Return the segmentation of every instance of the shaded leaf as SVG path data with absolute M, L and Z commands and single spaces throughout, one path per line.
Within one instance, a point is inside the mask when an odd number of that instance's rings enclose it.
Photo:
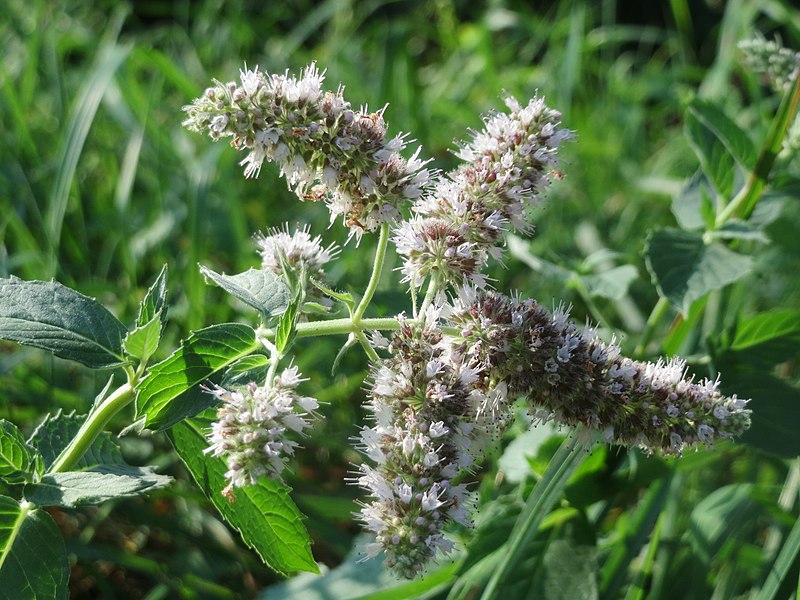
M 761 228 L 754 226 L 749 223 L 731 219 L 724 226 L 708 233 L 713 239 L 734 239 L 751 241 L 755 241 L 761 243 L 769 243 L 770 240 Z
M 20 503 L 10 497 L 0 496 L 0 583 L 0 600 L 32 599 L 37 600 L 66 600 L 69 596 L 68 580 L 70 572 L 69 563 L 63 539 L 54 521 L 45 511 L 36 509 L 27 502 Z
M 201 394 L 191 388 L 206 380 L 215 373 L 259 349 L 261 345 L 256 339 L 254 329 L 244 324 L 229 323 L 212 326 L 192 333 L 172 355 L 149 369 L 149 374 L 137 385 L 136 418 L 144 417 L 143 426 L 155 430 L 165 429 L 185 418 L 198 413 L 215 401 L 207 394 Z
M 710 292 L 742 278 L 752 269 L 753 261 L 751 257 L 738 254 L 716 241 L 706 245 L 701 234 L 668 228 L 657 230 L 651 233 L 646 242 L 645 254 L 646 264 L 660 295 L 668 299 L 670 303 L 683 314 L 687 314 L 692 303 Z
M 37 427 L 29 438 L 28 443 L 38 451 L 42 457 L 45 470 L 49 468 L 60 454 L 77 434 L 86 418 L 86 415 L 64 414 L 59 411 L 52 415 L 47 415 L 42 423 Z M 80 470 L 102 465 L 125 465 L 120 449 L 113 440 L 109 432 L 103 431 L 96 439 L 80 460 L 73 466 L 73 470 Z
M 595 275 L 581 276 L 591 296 L 598 297 L 602 297 L 614 300 L 619 300 L 626 294 L 631 283 L 638 278 L 638 273 L 635 267 L 628 265 L 623 265 Z
M 283 313 L 289 303 L 289 292 L 286 286 L 279 276 L 269 271 L 252 268 L 242 273 L 234 275 L 219 274 L 208 268 L 201 265 L 200 270 L 203 275 L 238 299 L 261 312 L 266 317 L 277 315 Z
M 26 281 L 13 277 L 9 279 L 0 279 L 0 338 L 48 350 L 59 357 L 77 361 L 89 367 L 100 368 L 114 367 L 123 363 L 122 340 L 127 330 L 109 311 L 96 301 L 56 282 Z
M 800 335 L 800 311 L 788 309 L 786 310 L 777 310 L 758 314 L 743 320 L 739 323 L 733 340 L 731 344 L 731 350 L 741 350 L 755 347 L 780 338 L 793 337 Z
M 134 467 L 127 465 L 104 465 L 85 470 L 54 473 L 45 475 L 39 483 L 26 485 L 24 493 L 26 499 L 40 506 L 55 506 L 70 507 L 86 504 L 98 504 L 115 498 L 137 496 L 167 486 L 172 480 L 170 476 L 156 474 L 151 468 Z
M 757 156 L 757 149 L 745 132 L 731 119 L 723 112 L 717 104 L 701 99 L 694 99 L 688 107 L 689 113 L 704 125 L 723 145 L 731 155 L 741 166 L 750 171 L 755 167 Z
M 757 516 L 762 512 L 760 504 L 751 498 L 752 484 L 734 484 L 717 489 L 698 502 L 692 511 L 685 536 L 701 560 L 706 564 L 717 558 L 724 544 L 733 543 L 742 535 L 742 531 L 756 526 Z
M 33 476 L 32 470 L 35 462 L 35 450 L 28 445 L 16 425 L 4 419 L 0 419 L 0 477 L 11 483 L 16 483 L 32 480 Z
M 250 382 L 254 381 L 264 383 L 268 371 L 270 362 L 268 356 L 259 353 L 255 353 L 244 357 L 233 363 L 226 371 L 220 384 L 222 387 L 226 388 L 245 385 Z
M 704 230 L 706 221 L 704 215 L 710 207 L 713 211 L 713 204 L 714 192 L 707 178 L 703 174 L 701 170 L 688 179 L 681 190 L 673 199 L 671 206 L 672 212 L 682 229 L 687 230 Z
M 740 437 L 740 441 L 770 453 L 789 458 L 800 456 L 800 438 L 797 434 L 797 425 L 800 421 L 800 390 L 767 373 L 759 371 L 737 371 L 728 372 L 723 371 L 722 386 L 725 393 L 736 393 L 738 397 L 752 399 L 748 406 L 753 412 L 751 416 L 751 427 Z
M 732 198 L 736 173 L 736 162 L 731 154 L 717 138 L 713 131 L 708 128 L 695 114 L 690 111 L 686 114 L 685 126 L 685 134 L 700 163 L 703 172 L 719 196 L 723 198 Z M 708 219 L 704 215 L 704 222 L 708 223 Z
M 255 549 L 267 565 L 274 570 L 283 574 L 299 571 L 319 572 L 310 550 L 310 539 L 302 522 L 303 516 L 289 497 L 289 488 L 278 481 L 262 477 L 256 485 L 235 489 L 235 501 L 231 502 L 220 493 L 227 484 L 225 473 L 228 469 L 222 459 L 203 453 L 208 445 L 204 432 L 210 430 L 211 420 L 195 418 L 179 423 L 170 430 L 170 437 L 179 455 L 202 490 L 229 523 L 239 532 L 247 545 Z
M 441 560 L 427 572 L 423 579 L 412 581 L 400 580 L 386 568 L 380 556 L 362 563 L 357 562 L 363 557 L 362 546 L 368 542 L 368 535 L 357 538 L 352 550 L 336 568 L 323 572 L 322 576 L 304 573 L 289 580 L 268 587 L 260 596 L 261 600 L 329 600 L 333 597 L 337 600 L 415 600 L 433 592 L 441 587 L 445 589 L 454 576 L 458 563 L 452 561 L 452 557 Z

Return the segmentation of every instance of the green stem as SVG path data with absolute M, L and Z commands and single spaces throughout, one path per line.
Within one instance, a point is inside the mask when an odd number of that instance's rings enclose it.
M 129 381 L 118 388 L 110 395 L 94 410 L 90 413 L 78 432 L 68 445 L 57 458 L 47 472 L 54 473 L 68 471 L 79 461 L 104 429 L 113 416 L 130 403 L 135 398 L 134 385 Z
M 369 358 L 371 362 L 377 362 L 380 358 L 376 351 L 371 345 L 367 337 L 361 329 L 354 334 L 362 346 L 365 352 Z
M 718 216 L 715 222 L 715 228 L 719 230 L 734 214 L 745 220 L 751 215 L 762 194 L 771 170 L 800 102 L 800 77 L 796 77 L 792 86 L 783 97 L 779 108 L 771 123 L 766 139 L 762 147 L 755 166 L 752 171 L 744 188 Z
M 437 277 L 431 276 L 427 290 L 423 302 L 418 311 L 417 315 L 423 315 L 429 306 L 432 302 L 439 288 L 439 281 Z
M 357 324 L 353 319 L 349 318 L 334 319 L 323 321 L 318 321 L 298 323 L 296 327 L 297 337 L 313 337 L 325 335 L 334 335 L 354 333 L 365 330 L 398 330 L 400 326 L 396 318 L 378 318 L 360 319 Z M 265 336 L 274 338 L 275 333 L 274 330 L 266 330 Z
M 542 521 L 560 497 L 571 475 L 583 459 L 588 448 L 588 444 L 582 440 L 585 431 L 578 431 L 572 438 L 563 442 L 553 457 L 544 473 L 529 496 L 523 509 L 516 523 L 504 557 L 497 569 L 493 573 L 480 599 L 489 600 L 496 598 L 500 588 L 512 572 L 538 531 Z
M 642 334 L 639 344 L 635 347 L 634 354 L 635 357 L 641 357 L 645 355 L 647 346 L 651 340 L 656 329 L 666 313 L 669 307 L 669 302 L 665 297 L 660 297 L 647 320 L 645 329 Z
M 353 313 L 352 318 L 353 323 L 357 325 L 359 324 L 377 288 L 385 259 L 389 238 L 389 224 L 384 222 L 381 226 L 378 243 L 376 248 L 372 273 L 363 297 Z

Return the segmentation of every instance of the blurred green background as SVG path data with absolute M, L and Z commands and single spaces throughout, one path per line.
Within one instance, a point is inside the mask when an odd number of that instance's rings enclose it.
M 271 71 L 297 70 L 314 59 L 326 70 L 329 88 L 343 82 L 352 105 L 384 106 L 391 134 L 408 130 L 440 169 L 454 167 L 453 143 L 481 125 L 480 115 L 500 106 L 503 89 L 523 100 L 539 90 L 578 137 L 563 148 L 563 179 L 554 183 L 545 206 L 535 212 L 536 233 L 532 241 L 515 243 L 502 268 L 495 269 L 496 287 L 535 297 L 546 305 L 573 302 L 576 321 L 593 320 L 623 335 L 622 344 L 630 353 L 657 298 L 641 253 L 648 229 L 675 224 L 670 202 L 698 166 L 683 130 L 685 104 L 696 95 L 717 103 L 758 139 L 779 99 L 740 66 L 735 43 L 759 31 L 800 49 L 800 10 L 789 0 L 471 2 L 442 0 L 405 2 L 363 1 L 91 1 L 4 0 L 0 28 L 0 276 L 56 280 L 99 299 L 126 323 L 133 322 L 138 301 L 165 263 L 170 269 L 170 317 L 164 355 L 190 330 L 214 323 L 251 318 L 217 289 L 205 285 L 196 264 L 231 273 L 257 265 L 252 233 L 285 223 L 307 223 L 328 242 L 345 242 L 346 230 L 329 226 L 325 206 L 298 202 L 273 168 L 264 167 L 259 180 L 244 180 L 235 150 L 181 130 L 182 109 L 213 80 L 234 80 L 244 63 Z M 172 488 L 151 497 L 55 514 L 75 561 L 71 582 L 73 598 L 248 598 L 277 580 L 218 518 L 186 474 L 164 437 L 121 438 L 127 456 L 135 464 L 156 464 L 179 480 Z M 357 528 L 351 521 L 356 491 L 341 481 L 357 456 L 348 443 L 361 423 L 366 360 L 353 350 L 333 378 L 329 371 L 341 339 L 297 343 L 297 363 L 310 380 L 305 391 L 326 402 L 326 422 L 308 442 L 290 481 L 299 507 L 307 514 L 317 559 L 333 568 L 348 553 Z M 49 410 L 86 412 L 105 379 L 38 351 L 0 342 L 0 414 L 28 430 Z M 772 245 L 757 256 L 760 266 L 746 283 L 747 311 L 797 307 L 800 300 L 800 240 L 795 231 L 800 214 L 796 201 L 773 226 Z M 690 471 L 682 510 L 725 482 L 754 482 L 778 491 L 792 467 L 780 458 L 729 451 L 720 458 L 701 453 L 693 459 L 715 461 L 711 471 Z M 368 276 L 363 257 L 375 241 L 365 238 L 359 253 L 351 243 L 328 271 L 339 286 L 360 291 Z M 403 311 L 409 307 L 391 257 L 371 316 Z M 632 266 L 617 299 L 587 293 L 587 277 L 620 265 Z M 717 563 L 711 576 L 702 568 L 688 571 L 681 597 L 707 597 L 722 575 Z M 694 358 L 703 376 L 704 337 L 701 332 L 680 350 Z M 658 477 L 628 482 L 629 503 Z M 624 458 L 616 451 L 599 453 L 607 471 Z M 796 384 L 796 369 L 791 362 L 785 375 Z M 749 580 L 762 580 L 759 561 Z M 658 459 L 648 469 L 668 468 Z M 490 481 L 498 466 L 489 460 Z

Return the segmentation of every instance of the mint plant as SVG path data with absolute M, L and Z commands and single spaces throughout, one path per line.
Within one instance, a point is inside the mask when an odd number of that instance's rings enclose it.
M 323 90 L 324 75 L 313 63 L 296 75 L 243 68 L 238 82 L 216 83 L 186 108 L 185 127 L 241 149 L 245 177 L 257 177 L 265 162 L 275 162 L 300 201 L 325 203 L 332 221 L 348 228 L 348 244 L 326 246 L 304 226 L 293 230 L 287 225 L 254 236 L 262 265 L 232 276 L 201 266 L 204 276 L 256 312 L 250 323 L 217 324 L 192 332 L 172 354 L 154 365 L 168 309 L 166 267 L 141 301 L 137 320 L 128 328 L 98 302 L 54 282 L 0 279 L 0 336 L 113 374 L 85 418 L 55 412 L 26 437 L 12 422 L 0 421 L 0 474 L 8 494 L 0 497 L 0 573 L 7 595 L 34 589 L 37 597 L 65 598 L 69 567 L 62 539 L 46 507 L 71 507 L 151 492 L 171 482 L 150 468 L 129 466 L 106 428 L 111 418 L 133 402 L 135 412 L 129 431 L 165 431 L 195 479 L 242 538 L 277 572 L 316 571 L 306 528 L 280 476 L 321 414 L 319 401 L 303 394 L 304 378 L 293 362 L 294 342 L 301 337 L 343 336 L 342 352 L 359 345 L 371 364 L 365 403 L 370 418 L 356 443 L 365 460 L 355 467 L 352 482 L 364 490 L 357 515 L 373 538 L 363 549 L 363 560 L 381 556 L 398 577 L 414 579 L 455 547 L 447 532 L 452 523 L 470 527 L 475 503 L 474 471 L 523 404 L 534 421 L 568 427 L 575 435 L 557 454 L 529 500 L 531 506 L 504 559 L 485 587 L 485 598 L 495 593 L 589 446 L 597 440 L 670 456 L 742 435 L 751 425 L 748 400 L 720 392 L 720 379 L 695 379 L 679 357 L 646 361 L 625 357 L 614 337 L 602 338 L 594 327 L 578 328 L 563 304 L 550 311 L 535 300 L 494 289 L 489 269 L 503 258 L 506 235 L 531 232 L 529 209 L 539 203 L 552 179 L 560 178 L 558 148 L 574 136 L 540 96 L 523 103 L 507 95 L 505 112 L 491 113 L 456 153 L 462 164 L 449 172 L 434 170 L 418 149 L 407 158 L 408 135 L 389 137 L 383 111 L 354 110 L 342 90 Z M 706 102 L 690 104 L 690 131 L 699 147 L 715 135 L 752 176 L 728 204 L 701 202 L 703 231 L 663 230 L 652 233 L 645 253 L 662 299 L 654 310 L 641 349 L 670 304 L 691 319 L 707 294 L 737 279 L 735 270 L 749 259 L 725 242 L 745 239 L 749 231 L 734 221 L 750 217 L 763 191 L 777 149 L 787 133 L 800 94 L 796 68 L 780 79 L 786 98 L 760 154 L 730 119 Z M 364 235 L 378 235 L 368 286 L 359 292 L 329 279 L 325 268 L 343 252 L 356 253 Z M 392 318 L 370 316 L 371 304 L 391 247 L 403 259 L 397 283 L 408 290 L 407 310 Z M 724 170 L 710 170 L 695 185 L 714 188 L 721 196 L 734 195 L 733 182 Z M 702 269 L 722 265 L 719 276 L 696 286 L 698 268 L 683 261 L 694 256 Z

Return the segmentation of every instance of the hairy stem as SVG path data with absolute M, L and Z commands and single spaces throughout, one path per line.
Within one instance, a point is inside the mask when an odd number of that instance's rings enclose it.
M 129 381 L 117 389 L 110 395 L 94 410 L 90 413 L 78 432 L 68 445 L 57 458 L 51 466 L 48 472 L 55 473 L 68 471 L 80 460 L 96 439 L 104 430 L 111 418 L 132 401 L 135 396 L 134 387 L 135 383 Z
M 352 316 L 352 320 L 356 325 L 360 322 L 377 288 L 385 259 L 389 238 L 389 224 L 384 222 L 381 226 L 378 243 L 376 248 L 372 273 L 367 287 L 361 300 L 355 309 Z

